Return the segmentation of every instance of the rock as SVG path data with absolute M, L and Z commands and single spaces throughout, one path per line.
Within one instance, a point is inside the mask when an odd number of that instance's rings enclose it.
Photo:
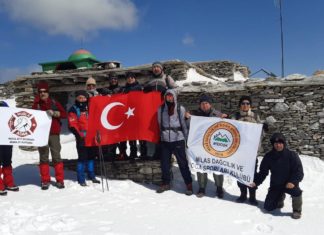
M 289 106 L 285 103 L 275 103 L 277 104 L 273 107 L 272 111 L 277 112 L 285 112 L 289 110 Z
M 295 102 L 297 103 L 293 103 L 290 105 L 290 109 L 296 111 L 304 111 L 306 110 L 306 106 L 303 102 L 299 101 Z
M 292 74 L 285 77 L 284 80 L 290 81 L 294 81 L 303 80 L 306 78 L 306 75 L 299 74 L 295 73 L 297 74 Z
M 266 118 L 266 123 L 267 123 L 272 126 L 278 121 L 272 116 L 270 116 Z

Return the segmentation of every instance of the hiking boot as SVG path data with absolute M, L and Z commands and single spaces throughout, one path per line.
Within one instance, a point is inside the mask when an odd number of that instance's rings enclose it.
M 223 198 L 224 196 L 224 192 L 223 187 L 219 187 L 217 186 L 216 192 L 216 196 L 219 198 Z
M 292 197 L 292 203 L 293 211 L 292 218 L 295 219 L 299 219 L 301 218 L 302 204 L 302 195 L 301 195 L 297 197 Z
M 247 200 L 247 196 L 243 194 L 241 194 L 236 200 L 237 203 L 243 203 Z
M 7 185 L 6 190 L 11 191 L 19 191 L 19 187 L 15 185 L 11 186 L 8 186 Z
M 156 193 L 162 193 L 166 191 L 170 190 L 170 185 L 168 184 L 162 184 L 156 191 Z
M 48 190 L 49 186 L 50 186 L 49 182 L 42 182 L 41 185 L 41 189 L 44 190 Z
M 187 189 L 185 193 L 187 196 L 191 196 L 193 193 L 192 183 L 190 183 L 186 185 Z
M 95 178 L 94 178 L 90 180 L 93 182 L 91 183 L 100 184 L 101 182 L 101 181 Z
M 5 188 L 4 190 L 0 190 L 0 196 L 6 196 L 7 194 L 7 192 Z
M 284 195 L 286 194 L 282 194 L 279 199 L 278 203 L 277 204 L 277 209 L 280 209 L 284 207 L 284 201 L 286 196 Z
M 78 183 L 81 185 L 79 186 L 85 187 L 88 185 L 84 182 L 82 183 Z
M 256 199 L 256 190 L 254 189 L 250 189 L 249 187 L 249 195 L 250 193 L 249 198 L 249 203 L 252 205 L 256 205 L 254 206 L 258 205 L 258 203 Z
M 258 202 L 255 197 L 250 197 L 249 199 L 249 203 L 252 205 L 257 206 L 258 204 Z
M 294 219 L 300 219 L 301 217 L 301 212 L 299 211 L 293 211 L 292 216 L 290 216 Z
M 205 194 L 205 189 L 203 188 L 199 188 L 199 189 L 196 195 L 198 198 L 202 198 Z
M 55 185 L 55 187 L 59 188 L 57 189 L 61 189 L 65 188 L 64 183 L 62 182 L 56 182 Z

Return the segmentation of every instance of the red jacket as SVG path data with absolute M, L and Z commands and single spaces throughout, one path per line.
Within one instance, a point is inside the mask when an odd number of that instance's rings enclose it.
M 69 111 L 68 116 L 68 124 L 70 129 L 76 136 L 76 138 L 80 138 L 83 139 L 86 135 L 86 134 L 88 127 L 88 113 L 87 111 L 83 112 L 80 112 L 79 117 L 77 113 L 77 112 L 73 106 L 72 107 Z
M 52 135 L 56 135 L 60 134 L 61 128 L 61 123 L 60 119 L 62 119 L 67 118 L 67 114 L 62 105 L 57 101 L 53 99 L 49 98 L 45 101 L 41 100 L 38 95 L 37 97 L 36 95 L 32 108 L 33 109 L 45 111 L 48 110 L 59 111 L 60 113 L 60 117 L 58 118 L 52 117 L 52 121 L 50 130 L 50 134 Z

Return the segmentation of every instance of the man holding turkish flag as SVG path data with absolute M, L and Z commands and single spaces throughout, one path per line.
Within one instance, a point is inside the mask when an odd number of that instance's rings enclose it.
M 86 141 L 86 146 L 95 146 L 96 144 L 95 140 L 97 132 L 99 131 L 101 138 L 101 145 L 107 145 L 129 140 L 144 140 L 157 143 L 159 140 L 159 127 L 157 119 L 157 111 L 163 102 L 159 92 L 154 92 L 144 93 L 141 91 L 136 91 L 125 94 L 118 94 L 110 96 L 98 96 L 90 98 L 90 104 L 88 129 L 85 141 Z

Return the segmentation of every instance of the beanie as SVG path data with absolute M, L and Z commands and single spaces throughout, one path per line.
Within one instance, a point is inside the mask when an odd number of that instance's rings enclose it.
M 248 100 L 250 103 L 251 104 L 252 104 L 252 100 L 250 96 L 242 96 L 239 101 L 239 107 L 244 100 Z
M 271 136 L 270 141 L 273 146 L 275 144 L 273 143 L 280 141 L 284 143 L 285 146 L 286 144 L 286 140 L 285 136 L 281 133 L 275 133 Z
M 49 86 L 47 82 L 40 82 L 37 86 L 38 92 L 42 89 L 48 91 L 49 90 Z
M 135 73 L 131 72 L 127 72 L 125 76 L 126 79 L 130 77 L 136 78 L 136 77 Z
M 88 91 L 81 90 L 77 91 L 75 93 L 75 98 L 79 96 L 83 96 L 87 98 L 88 100 L 89 96 L 90 95 L 86 92 Z
M 96 81 L 93 77 L 89 77 L 86 82 L 86 85 L 96 85 Z
M 157 61 L 153 63 L 152 66 L 152 67 L 156 66 L 161 68 L 163 71 L 163 64 L 161 62 Z
M 207 102 L 211 104 L 212 102 L 212 98 L 205 94 L 203 94 L 200 98 L 199 102 L 202 103 L 203 102 Z

